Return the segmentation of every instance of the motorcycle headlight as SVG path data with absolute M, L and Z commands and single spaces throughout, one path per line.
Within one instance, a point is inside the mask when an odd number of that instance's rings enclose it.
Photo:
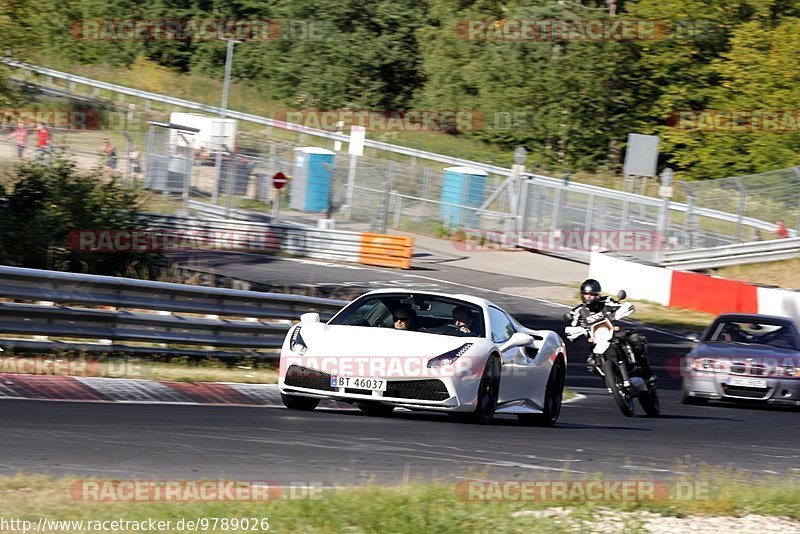
M 438 367 L 444 365 L 450 364 L 457 360 L 461 356 L 468 351 L 473 344 L 471 343 L 467 343 L 458 348 L 433 358 L 426 364 L 428 368 Z
M 307 345 L 300 334 L 301 326 L 296 326 L 290 337 L 289 346 L 290 350 L 295 353 L 300 355 L 304 355 L 307 350 Z

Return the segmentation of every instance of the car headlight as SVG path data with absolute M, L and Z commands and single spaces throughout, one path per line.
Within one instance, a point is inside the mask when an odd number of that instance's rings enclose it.
M 444 365 L 450 364 L 457 360 L 461 356 L 469 350 L 473 344 L 471 343 L 467 343 L 458 348 L 433 358 L 426 364 L 428 368 L 438 367 Z
M 301 328 L 298 324 L 295 328 L 291 335 L 289 343 L 289 347 L 291 351 L 295 353 L 300 355 L 304 355 L 307 350 L 307 345 L 302 337 L 300 333 Z

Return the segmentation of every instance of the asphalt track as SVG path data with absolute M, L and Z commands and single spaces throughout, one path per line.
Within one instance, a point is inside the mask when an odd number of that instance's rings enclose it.
M 451 482 L 469 478 L 513 479 L 582 478 L 598 474 L 619 479 L 654 479 L 695 471 L 707 465 L 745 470 L 757 475 L 777 474 L 800 477 L 798 412 L 788 409 L 715 405 L 697 407 L 679 404 L 679 377 L 674 363 L 690 346 L 686 340 L 667 332 L 648 330 L 651 360 L 659 380 L 663 417 L 622 417 L 598 379 L 585 371 L 586 343 L 569 343 L 568 385 L 586 398 L 564 406 L 557 428 L 521 428 L 513 417 L 501 416 L 485 427 L 460 423 L 442 414 L 400 411 L 388 418 L 373 418 L 352 410 L 320 409 L 312 413 L 294 412 L 279 408 L 104 404 L 7 400 L 0 403 L 0 422 L 4 435 L 0 443 L 0 475 L 21 471 L 85 477 L 218 478 L 339 485 L 433 479 Z M 388 284 L 480 294 L 509 309 L 526 327 L 561 329 L 565 307 L 524 297 L 524 289 L 538 282 L 438 265 L 403 273 L 378 269 L 353 269 L 317 262 L 275 259 L 266 267 L 244 256 L 230 255 L 216 258 L 215 271 L 255 281 L 284 280 L 288 283 L 348 285 L 356 292 Z

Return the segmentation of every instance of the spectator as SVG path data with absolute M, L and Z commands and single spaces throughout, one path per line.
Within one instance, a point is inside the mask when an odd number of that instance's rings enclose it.
M 138 147 L 134 145 L 129 155 L 132 172 L 132 177 L 135 181 L 141 179 L 142 168 L 141 167 L 141 155 Z
M 393 314 L 394 328 L 400 330 L 419 330 L 419 325 L 418 318 L 415 312 L 410 306 L 401 304 L 394 310 Z
M 777 227 L 776 230 L 769 232 L 769 234 L 776 234 L 778 239 L 784 238 L 788 238 L 789 234 L 788 230 L 785 225 L 783 220 L 777 220 L 776 223 Z
M 106 158 L 105 167 L 105 172 L 106 176 L 110 176 L 116 171 L 117 165 L 117 155 L 115 149 L 108 138 L 104 138 L 101 147 L 101 154 Z
M 45 123 L 40 122 L 37 131 L 37 140 L 36 161 L 42 161 L 46 155 L 50 153 L 51 138 L 51 134 Z
M 28 130 L 22 122 L 19 122 L 17 126 L 11 134 L 6 139 L 14 139 L 16 144 L 18 157 L 19 159 L 23 159 L 26 146 L 27 138 L 28 134 Z

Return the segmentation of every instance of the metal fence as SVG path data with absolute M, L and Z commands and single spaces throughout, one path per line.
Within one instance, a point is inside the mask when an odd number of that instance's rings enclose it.
M 716 246 L 766 238 L 762 230 L 746 223 L 747 218 L 763 219 L 773 223 L 781 219 L 788 228 L 795 228 L 800 232 L 800 166 L 752 175 L 697 182 L 681 182 L 680 186 L 685 190 L 687 204 L 690 208 L 684 220 L 684 233 L 687 237 L 684 247 L 689 248 Z M 708 221 L 696 216 L 697 209 L 707 208 L 736 214 L 736 219 L 726 225 L 721 225 L 719 221 Z M 696 239 L 708 233 L 708 230 L 715 230 L 718 235 L 716 241 Z

